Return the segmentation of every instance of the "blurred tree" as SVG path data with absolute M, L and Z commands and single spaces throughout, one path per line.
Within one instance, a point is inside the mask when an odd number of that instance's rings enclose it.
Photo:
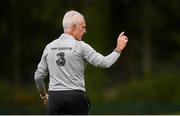
M 151 11 L 153 10 L 151 1 L 149 0 L 144 0 L 142 11 L 142 55 L 143 59 L 142 57 L 143 61 L 142 60 L 143 68 L 143 73 L 144 77 L 150 77 L 151 71 L 151 60 L 152 62 L 151 55 L 151 46 L 152 48 L 151 42 L 152 36 L 151 38 L 152 32 L 152 24 L 150 24 L 150 20 L 151 21 L 153 17 L 152 16 L 153 12 Z
M 87 33 L 84 38 L 84 41 L 88 43 L 99 52 L 106 55 L 112 51 L 116 45 L 116 39 L 121 31 L 125 31 L 129 38 L 128 45 L 118 61 L 109 69 L 97 69 L 89 65 L 86 71 L 87 90 L 90 95 L 91 100 L 96 101 L 102 101 L 105 103 L 106 99 L 102 99 L 103 95 L 108 97 L 112 100 L 114 96 L 118 93 L 117 99 L 125 92 L 125 96 L 126 100 L 134 99 L 134 94 L 138 98 L 144 99 L 152 97 L 148 92 L 144 92 L 144 90 L 152 90 L 154 83 L 158 86 L 153 89 L 158 91 L 154 94 L 152 99 L 174 99 L 173 95 L 177 95 L 175 98 L 179 95 L 176 81 L 172 81 L 171 80 L 178 80 L 180 64 L 179 60 L 180 56 L 180 7 L 180 0 L 141 0 L 137 1 L 131 0 L 52 0 L 32 0 L 28 1 L 20 0 L 1 0 L 0 3 L 0 55 L 2 67 L 0 67 L 1 73 L 0 72 L 1 81 L 6 83 L 1 85 L 0 90 L 3 100 L 7 100 L 2 103 L 10 102 L 11 94 L 6 94 L 6 90 L 8 92 L 13 88 L 14 90 L 17 86 L 21 86 L 17 89 L 21 89 L 26 84 L 30 85 L 29 89 L 33 89 L 30 95 L 35 91 L 34 81 L 33 78 L 34 72 L 41 57 L 44 48 L 46 44 L 59 37 L 63 30 L 61 24 L 64 13 L 68 10 L 77 10 L 86 16 L 85 17 L 87 24 Z M 169 86 L 175 85 L 171 87 L 166 86 L 163 79 L 167 74 L 170 74 L 166 83 L 170 82 Z M 128 84 L 130 79 L 138 79 L 143 81 L 136 81 L 132 87 Z M 122 88 L 125 87 L 119 94 L 118 87 Z M 24 94 L 25 92 L 20 94 L 21 90 L 15 91 L 20 95 Z M 18 95 L 13 99 L 18 101 L 16 97 L 23 100 Z M 158 94 L 162 89 L 165 94 Z M 176 93 L 168 93 L 174 89 Z M 126 93 L 126 87 L 131 89 Z M 146 80 L 141 77 L 150 77 Z M 10 87 L 8 86 L 10 82 L 12 83 Z M 157 78 L 161 78 L 158 80 L 153 80 Z M 158 76 L 154 76 L 157 72 Z M 33 84 L 34 88 L 30 88 Z M 135 91 L 141 91 L 138 93 Z
M 152 76 L 152 69 L 153 59 L 152 54 L 154 54 L 153 48 L 154 42 L 153 40 L 156 36 L 156 34 L 159 30 L 164 24 L 165 23 L 163 17 L 164 19 L 164 16 L 160 10 L 159 12 L 159 8 L 158 10 L 156 5 L 155 5 L 157 1 L 155 2 L 154 2 L 151 0 L 143 0 L 141 8 L 142 8 L 142 10 L 140 18 L 141 23 L 140 23 L 142 31 L 142 65 L 143 77 L 148 78 Z
M 13 45 L 12 50 L 12 62 L 13 66 L 12 70 L 13 68 L 12 75 L 12 82 L 13 88 L 14 90 L 12 91 L 16 92 L 18 90 L 16 90 L 19 83 L 20 77 L 20 51 L 21 50 L 20 45 L 19 24 L 19 20 L 20 22 L 19 17 L 20 19 L 19 14 L 19 8 L 18 3 L 20 3 L 16 0 L 12 0 L 11 3 L 11 7 L 12 23 L 12 41 Z

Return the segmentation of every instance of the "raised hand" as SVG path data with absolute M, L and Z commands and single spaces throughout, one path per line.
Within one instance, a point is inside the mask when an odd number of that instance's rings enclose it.
M 124 35 L 124 31 L 123 33 L 122 31 L 117 40 L 117 45 L 115 49 L 117 52 L 121 53 L 122 51 L 125 47 L 128 41 L 128 37 Z

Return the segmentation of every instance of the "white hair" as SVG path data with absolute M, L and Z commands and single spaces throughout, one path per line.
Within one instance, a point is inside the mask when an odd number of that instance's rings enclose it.
M 69 28 L 70 30 L 72 26 L 78 24 L 80 22 L 80 18 L 84 18 L 82 14 L 76 11 L 72 10 L 67 12 L 66 12 L 64 16 L 62 24 L 64 29 L 64 32 L 69 30 Z

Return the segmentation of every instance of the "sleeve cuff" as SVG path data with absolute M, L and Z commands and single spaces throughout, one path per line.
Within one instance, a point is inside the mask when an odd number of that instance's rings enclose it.
M 118 52 L 118 51 L 114 49 L 114 53 L 115 52 L 119 54 L 121 54 L 121 52 Z

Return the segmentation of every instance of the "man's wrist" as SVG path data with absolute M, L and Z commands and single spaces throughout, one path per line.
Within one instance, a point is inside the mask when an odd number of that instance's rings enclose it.
M 48 96 L 48 94 L 45 94 L 43 97 L 40 93 L 40 98 L 43 99 L 47 98 Z
M 122 50 L 119 50 L 115 48 L 114 51 L 120 54 L 121 54 Z

